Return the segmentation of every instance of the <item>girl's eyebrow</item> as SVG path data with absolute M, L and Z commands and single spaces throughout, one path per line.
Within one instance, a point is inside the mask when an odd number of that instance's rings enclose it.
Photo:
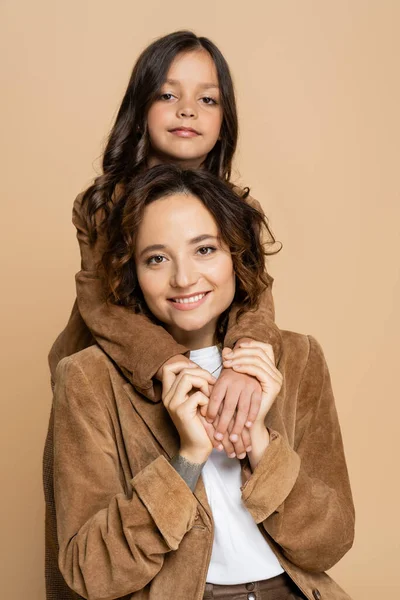
M 219 89 L 219 85 L 216 83 L 201 83 L 200 82 L 199 87 L 204 89 L 208 89 L 212 88 Z M 178 80 L 172 79 L 166 79 L 164 83 L 166 84 L 173 85 L 179 85 L 182 83 Z
M 206 240 L 213 240 L 218 241 L 218 237 L 208 234 L 202 234 L 191 239 L 188 243 L 192 245 L 199 243 Z M 168 246 L 161 244 L 154 244 L 148 246 L 141 251 L 139 257 L 140 258 L 145 254 L 149 252 L 161 250 L 165 250 Z

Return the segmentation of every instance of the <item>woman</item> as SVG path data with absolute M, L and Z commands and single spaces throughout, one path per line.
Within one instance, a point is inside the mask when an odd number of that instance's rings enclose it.
M 55 490 L 60 569 L 69 586 L 86 599 L 109 600 L 118 598 L 174 600 L 210 598 L 280 600 L 298 598 L 344 600 L 350 598 L 324 571 L 334 565 L 353 544 L 354 512 L 339 427 L 328 372 L 321 348 L 313 338 L 283 331 L 281 356 L 276 369 L 271 345 L 253 341 L 222 357 L 218 345 L 223 338 L 230 306 L 235 301 L 242 310 L 253 310 L 267 282 L 259 230 L 266 224 L 262 215 L 209 173 L 184 171 L 172 166 L 157 166 L 135 181 L 134 193 L 128 191 L 111 213 L 109 245 L 103 261 L 112 299 L 161 323 L 177 342 L 191 348 L 190 359 L 198 365 L 188 369 L 187 362 L 170 364 L 164 371 L 162 385 L 155 398 L 138 392 L 97 345 L 63 360 L 58 367 L 54 402 Z M 204 417 L 210 394 L 223 365 L 257 378 L 263 391 L 259 414 L 250 431 L 251 447 L 246 460 L 231 459 L 212 448 L 213 427 Z

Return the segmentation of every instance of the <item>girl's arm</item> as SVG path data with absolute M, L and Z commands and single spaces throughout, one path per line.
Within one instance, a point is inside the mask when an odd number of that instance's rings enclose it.
M 155 394 L 153 378 L 163 364 L 172 357 L 187 352 L 187 348 L 178 344 L 164 328 L 155 324 L 147 316 L 136 314 L 130 309 L 107 302 L 101 271 L 98 270 L 105 247 L 105 236 L 99 226 L 99 236 L 94 244 L 90 244 L 86 223 L 82 213 L 82 194 L 74 202 L 73 221 L 76 228 L 82 259 L 81 270 L 76 276 L 77 302 L 80 314 L 96 341 L 123 371 L 135 387 L 146 394 L 150 398 L 154 398 Z M 99 210 L 97 217 L 100 223 L 104 215 Z
M 58 366 L 54 399 L 54 483 L 60 570 L 67 583 L 76 593 L 85 598 L 119 598 L 145 587 L 162 568 L 165 554 L 177 549 L 183 537 L 192 527 L 195 520 L 197 501 L 181 477 L 164 457 L 160 456 L 134 475 L 127 487 L 121 469 L 121 458 L 118 452 L 117 429 L 113 420 L 115 400 L 106 358 L 97 360 L 88 354 L 85 360 L 79 355 L 64 359 Z
M 214 422 L 218 414 L 222 402 L 224 402 L 216 430 L 216 436 L 219 440 L 227 430 L 233 417 L 235 422 L 230 434 L 232 441 L 240 434 L 246 422 L 253 423 L 258 413 L 261 400 L 261 390 L 259 384 L 254 378 L 233 372 L 230 368 L 223 370 L 213 390 L 207 410 L 207 418 L 210 422 Z M 258 308 L 254 311 L 245 311 L 237 320 L 238 306 L 233 306 L 230 312 L 227 331 L 224 342 L 225 348 L 231 348 L 238 347 L 242 341 L 251 339 L 272 345 L 276 362 L 277 364 L 281 355 L 282 346 L 281 333 L 274 321 L 275 315 L 272 291 L 273 278 L 268 275 L 269 287 L 262 293 Z M 258 201 L 249 196 L 244 200 L 263 214 L 262 208 Z
M 257 523 L 262 523 L 266 531 L 281 548 L 285 556 L 293 563 L 308 571 L 322 572 L 332 567 L 352 546 L 354 535 L 354 509 L 338 419 L 332 391 L 329 373 L 321 347 L 313 338 L 309 336 L 309 354 L 298 391 L 295 442 L 293 449 L 284 437 L 275 431 L 270 430 L 269 442 L 263 455 L 243 488 L 243 501 Z

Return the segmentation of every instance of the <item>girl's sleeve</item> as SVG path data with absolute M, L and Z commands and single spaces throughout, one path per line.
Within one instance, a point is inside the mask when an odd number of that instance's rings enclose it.
M 237 315 L 239 307 L 234 305 L 230 311 L 227 331 L 224 342 L 225 346 L 233 348 L 239 339 L 246 337 L 266 343 L 270 343 L 273 346 L 276 363 L 278 361 L 281 353 L 281 335 L 279 330 L 275 323 L 275 314 L 272 290 L 273 278 L 268 275 L 269 286 L 263 293 L 260 298 L 259 307 L 254 311 L 245 311 L 237 320 Z M 249 196 L 245 200 L 260 212 L 263 213 L 263 209 L 257 200 Z
M 262 523 L 266 531 L 281 548 L 282 552 L 291 562 L 308 571 L 322 572 L 332 567 L 353 545 L 355 520 L 354 509 L 339 424 L 332 391 L 329 373 L 321 347 L 313 338 L 309 336 L 309 354 L 298 393 L 297 408 L 297 427 L 295 448 L 291 447 L 285 438 L 275 431 L 270 431 L 270 443 L 253 473 L 242 489 L 244 503 L 257 523 Z
M 177 343 L 165 329 L 151 321 L 147 316 L 134 313 L 131 309 L 107 302 L 104 284 L 99 267 L 105 247 L 105 238 L 101 231 L 95 244 L 90 244 L 86 223 L 82 215 L 82 194 L 74 202 L 73 218 L 81 253 L 81 269 L 76 276 L 77 304 L 81 317 L 86 324 L 95 340 L 122 370 L 136 388 L 152 399 L 155 393 L 153 378 L 164 362 L 173 356 L 187 352 L 187 348 Z M 100 213 L 97 218 L 102 219 Z
M 100 364 L 96 375 L 91 357 L 92 368 L 87 366 L 74 356 L 62 360 L 58 366 L 54 400 L 54 484 L 59 550 L 59 567 L 66 582 L 78 595 L 91 600 L 108 600 L 123 597 L 145 587 L 162 568 L 165 554 L 177 549 L 183 537 L 191 528 L 195 520 L 197 501 L 181 477 L 163 456 L 158 457 L 132 478 L 128 490 L 121 469 L 115 430 L 112 419 L 113 407 L 112 385 L 109 379 L 107 365 Z

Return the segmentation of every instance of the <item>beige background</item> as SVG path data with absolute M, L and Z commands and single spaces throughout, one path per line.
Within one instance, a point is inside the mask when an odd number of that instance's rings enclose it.
M 1 411 L 1 595 L 8 600 L 43 600 L 43 505 L 41 485 L 41 457 L 51 399 L 46 358 L 50 345 L 67 320 L 74 296 L 74 274 L 79 268 L 78 250 L 70 220 L 73 198 L 89 182 L 137 54 L 152 38 L 180 28 L 190 28 L 213 39 L 223 50 L 232 68 L 238 92 L 241 134 L 237 165 L 242 180 L 262 203 L 285 250 L 271 261 L 279 326 L 314 334 L 324 347 L 333 378 L 357 509 L 357 537 L 354 547 L 332 573 L 356 600 L 399 597 L 398 571 L 399 549 L 398 421 L 399 417 L 399 266 L 400 2 L 393 0 L 289 0 L 185 2 L 78 0 L 1 0 L 2 124 L 1 333 L 2 406 Z

